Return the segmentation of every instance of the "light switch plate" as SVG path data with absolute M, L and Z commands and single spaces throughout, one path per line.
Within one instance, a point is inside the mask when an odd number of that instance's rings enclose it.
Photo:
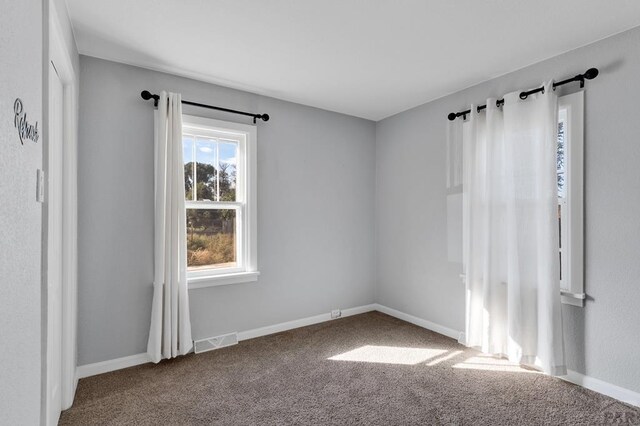
M 36 201 L 42 203 L 44 202 L 44 171 L 41 169 L 37 169 L 36 195 Z

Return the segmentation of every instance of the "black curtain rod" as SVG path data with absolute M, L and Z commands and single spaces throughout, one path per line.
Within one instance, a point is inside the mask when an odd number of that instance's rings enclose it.
M 257 114 L 240 111 L 231 109 L 204 104 L 188 101 L 182 100 L 182 104 L 216 110 L 237 114 L 253 117 L 253 123 L 255 124 L 257 119 L 261 119 L 266 122 L 270 118 L 268 114 Z M 159 99 L 159 95 L 153 94 L 146 90 L 141 92 L 141 97 L 145 100 L 154 99 L 154 106 L 157 107 Z
M 591 80 L 597 77 L 599 73 L 598 68 L 590 68 L 583 74 L 579 74 L 573 77 L 552 84 L 554 91 L 556 87 L 576 81 L 580 81 L 580 87 L 583 88 L 585 79 L 587 80 Z M 466 115 L 471 113 L 471 109 L 467 110 L 448 114 L 448 119 L 452 121 L 461 116 L 466 120 Z M 520 99 L 524 100 L 530 95 L 540 92 L 544 93 L 544 86 L 530 91 L 524 91 L 519 94 Z M 496 101 L 497 108 L 504 104 L 504 99 L 500 99 Z M 476 108 L 478 112 L 486 108 L 486 105 L 481 105 Z

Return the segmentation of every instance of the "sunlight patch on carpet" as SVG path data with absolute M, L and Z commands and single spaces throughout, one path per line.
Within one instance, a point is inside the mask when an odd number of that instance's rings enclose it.
M 384 346 L 367 345 L 329 358 L 328 360 L 377 363 L 408 365 L 415 365 L 429 360 L 442 355 L 448 351 L 436 349 Z

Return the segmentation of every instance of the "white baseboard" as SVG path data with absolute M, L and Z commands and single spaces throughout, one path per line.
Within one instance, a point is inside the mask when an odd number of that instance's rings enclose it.
M 640 393 L 626 389 L 616 385 L 570 370 L 568 370 L 568 374 L 559 378 L 591 390 L 613 398 L 628 404 L 640 407 Z M 464 345 L 464 333 L 449 328 L 387 307 L 382 305 L 376 304 L 376 310 L 405 321 L 458 340 L 459 343 Z
M 438 333 L 457 340 L 458 341 L 461 337 L 461 332 L 417 317 L 376 303 L 376 310 L 383 313 L 416 325 L 421 327 Z
M 77 377 L 80 379 L 104 373 L 122 369 L 146 363 L 151 362 L 147 353 L 143 353 L 110 360 L 79 366 L 77 368 Z
M 151 362 L 146 352 L 116 359 L 79 366 L 76 371 L 76 377 L 80 379 Z M 330 312 L 314 316 L 273 325 L 250 330 L 244 331 L 238 333 L 238 340 L 240 341 L 263 336 L 332 320 Z M 341 317 L 346 317 L 376 310 L 376 304 L 371 304 L 352 308 L 348 308 L 341 311 Z
M 561 379 L 613 398 L 628 404 L 640 407 L 640 393 L 626 389 L 599 379 L 584 375 L 580 373 L 570 370 L 568 370 L 568 375 L 560 377 Z
M 238 340 L 241 341 L 272 334 L 320 323 L 332 320 L 330 312 L 318 315 L 301 319 L 285 322 L 273 325 L 245 331 L 238 333 Z M 376 310 L 376 304 L 369 304 L 371 305 L 366 305 L 342 310 L 341 317 L 346 317 L 372 311 Z
M 371 304 L 342 310 L 341 318 L 373 311 L 378 311 L 454 339 L 462 343 L 460 339 L 464 339 L 462 332 L 449 328 L 379 304 Z M 640 407 L 640 393 L 632 391 L 604 381 L 569 370 L 567 375 L 559 378 L 632 405 Z M 76 375 L 78 379 L 109 372 L 150 362 L 149 356 L 145 353 L 115 359 L 79 366 Z M 332 320 L 330 312 L 314 316 L 245 331 L 238 333 L 238 340 L 241 341 L 320 323 Z

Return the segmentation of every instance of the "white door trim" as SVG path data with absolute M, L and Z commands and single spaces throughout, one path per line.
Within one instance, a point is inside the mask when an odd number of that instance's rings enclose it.
M 63 84 L 64 119 L 63 128 L 63 167 L 62 176 L 63 186 L 62 209 L 63 213 L 62 234 L 62 360 L 61 394 L 62 410 L 67 409 L 72 405 L 78 380 L 75 373 L 77 361 L 77 223 L 77 153 L 78 79 L 73 67 L 71 55 L 67 48 L 59 18 L 54 6 L 49 8 L 49 58 L 54 65 Z
M 62 237 L 63 221 L 62 217 L 63 165 L 63 122 L 64 92 L 63 85 L 53 63 L 49 63 L 48 70 L 48 91 L 49 97 L 47 134 L 46 145 L 47 160 L 45 168 L 46 189 L 44 203 L 47 221 L 45 229 L 47 248 L 45 260 L 46 293 L 43 298 L 46 302 L 46 341 L 45 388 L 46 394 L 45 425 L 57 425 L 61 412 L 62 336 Z

